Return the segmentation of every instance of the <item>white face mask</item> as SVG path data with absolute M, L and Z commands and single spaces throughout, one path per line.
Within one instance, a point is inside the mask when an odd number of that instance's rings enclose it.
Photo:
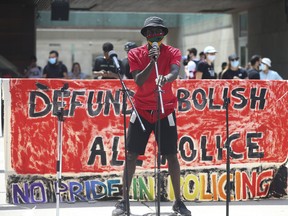
M 211 62 L 213 62 L 215 60 L 216 56 L 214 55 L 207 55 L 207 59 Z
M 267 66 L 265 64 L 261 63 L 259 67 L 259 70 L 263 71 L 267 69 Z
M 239 61 L 238 60 L 236 61 L 231 61 L 231 65 L 234 69 L 235 68 L 239 66 Z

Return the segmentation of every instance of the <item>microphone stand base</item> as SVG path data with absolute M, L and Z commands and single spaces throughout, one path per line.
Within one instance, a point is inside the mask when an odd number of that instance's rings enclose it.
M 163 212 L 161 213 L 160 213 L 160 216 L 176 216 L 180 215 L 180 214 L 169 212 Z M 146 214 L 142 215 L 144 216 L 155 216 L 159 215 L 158 213 L 148 213 Z

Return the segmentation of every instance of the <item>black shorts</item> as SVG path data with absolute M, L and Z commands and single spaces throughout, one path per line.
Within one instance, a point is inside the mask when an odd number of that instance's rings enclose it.
M 131 116 L 128 130 L 127 141 L 128 151 L 140 154 L 140 155 L 144 155 L 148 140 L 152 131 L 154 132 L 155 138 L 158 144 L 158 123 L 151 123 L 147 121 L 147 120 L 140 116 L 141 119 L 146 131 L 144 132 L 134 111 Z M 160 134 L 161 155 L 177 154 L 177 139 L 178 139 L 176 119 L 175 115 L 175 111 L 164 118 L 160 120 Z

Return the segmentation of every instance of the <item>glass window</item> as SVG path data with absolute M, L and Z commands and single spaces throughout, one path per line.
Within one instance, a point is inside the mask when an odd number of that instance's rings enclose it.
M 241 46 L 240 49 L 240 62 L 241 60 L 240 64 L 242 67 L 246 67 L 247 54 L 247 50 L 246 46 Z
M 245 13 L 241 13 L 239 16 L 239 36 L 241 37 L 248 36 L 248 15 L 246 11 Z

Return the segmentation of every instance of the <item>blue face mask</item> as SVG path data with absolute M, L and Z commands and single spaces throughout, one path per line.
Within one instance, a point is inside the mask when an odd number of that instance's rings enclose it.
M 233 61 L 232 60 L 231 65 L 232 67 L 237 68 L 238 67 L 240 62 L 237 60 Z
M 56 62 L 56 58 L 49 58 L 49 60 L 48 60 L 50 64 L 55 64 Z

